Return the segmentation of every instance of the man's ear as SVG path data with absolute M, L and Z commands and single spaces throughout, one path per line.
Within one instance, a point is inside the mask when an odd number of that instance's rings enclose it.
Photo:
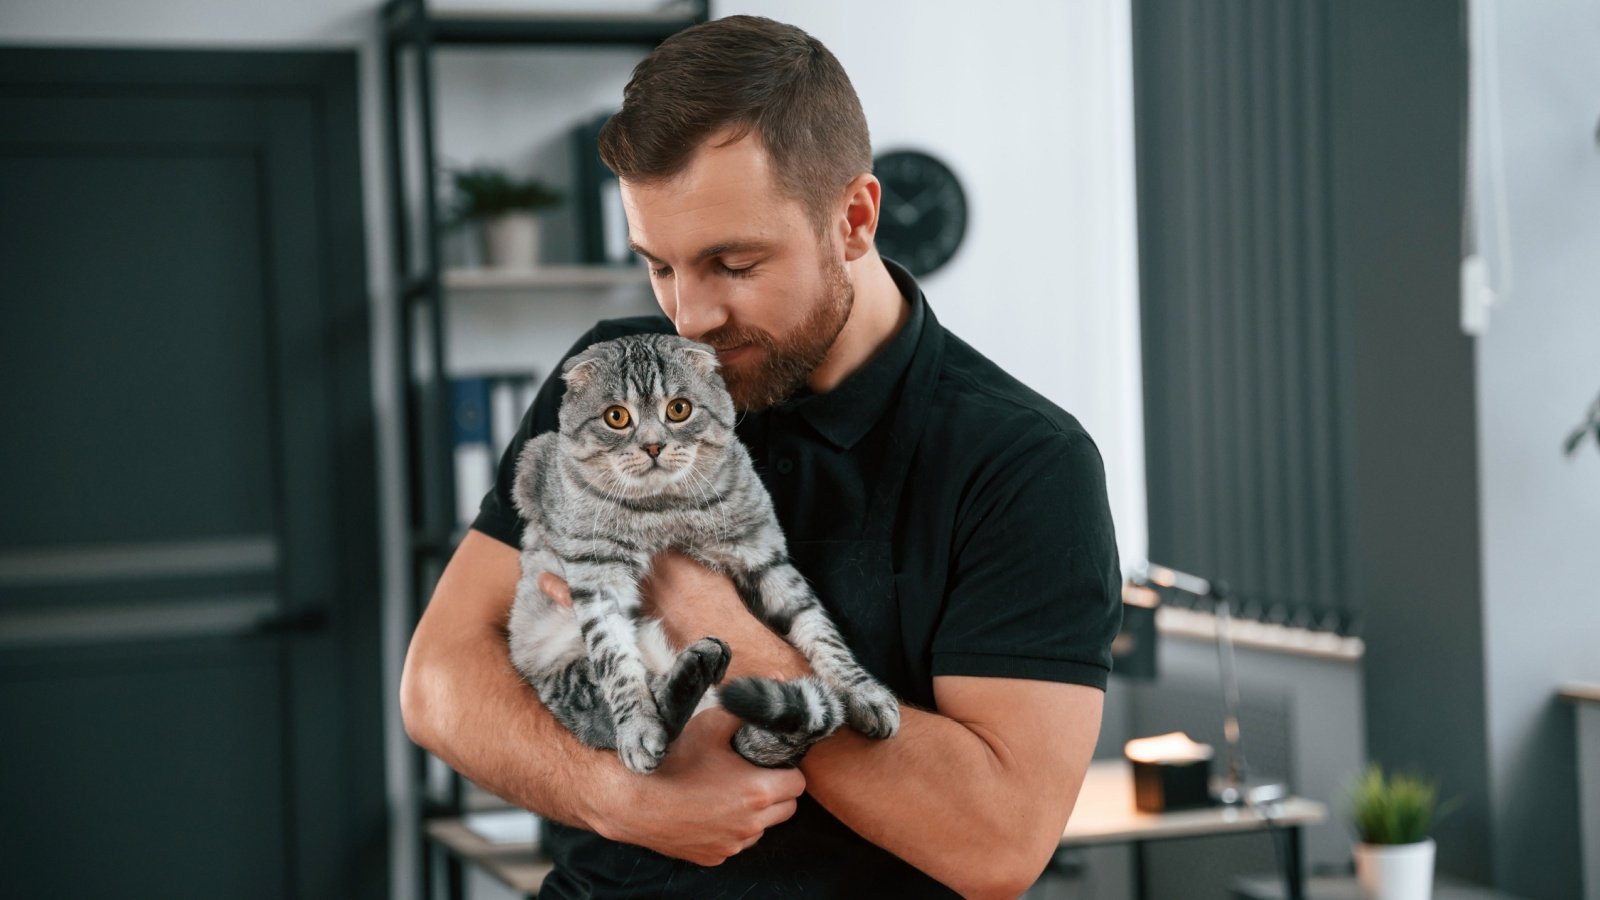
M 839 234 L 846 262 L 855 261 L 872 249 L 879 217 L 881 198 L 881 184 L 872 173 L 860 173 L 846 186 L 842 194 L 843 210 L 838 222 Z
M 599 367 L 600 355 L 591 348 L 572 357 L 562 364 L 561 375 L 568 388 L 574 390 L 581 389 L 591 384 Z

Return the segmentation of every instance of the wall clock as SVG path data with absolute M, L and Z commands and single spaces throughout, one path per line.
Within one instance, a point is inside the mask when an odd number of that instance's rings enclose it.
M 960 182 L 950 168 L 931 155 L 918 151 L 902 150 L 881 154 L 874 160 L 874 173 L 881 183 L 881 204 L 876 241 L 880 254 L 906 267 L 913 275 L 922 276 L 940 268 L 953 256 L 964 238 L 967 220 L 966 198 Z

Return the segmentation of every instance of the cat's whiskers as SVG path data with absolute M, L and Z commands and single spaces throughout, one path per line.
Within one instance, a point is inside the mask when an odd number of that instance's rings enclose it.
M 621 494 L 621 485 L 616 476 L 614 465 L 610 477 L 598 486 L 606 498 L 604 503 L 594 503 L 594 514 L 591 527 L 592 534 L 597 535 L 601 534 L 598 522 L 602 512 L 608 510 L 615 515 L 620 506 L 616 501 Z M 608 519 L 608 531 L 614 531 L 615 522 Z M 618 489 L 613 492 L 613 485 Z
M 694 467 L 690 467 L 686 470 L 694 479 L 693 484 L 697 492 L 699 501 L 709 507 L 713 499 L 718 496 L 714 484 Z M 729 534 L 728 511 L 725 504 L 718 504 L 722 526 L 722 536 Z M 703 484 L 705 489 L 700 489 Z

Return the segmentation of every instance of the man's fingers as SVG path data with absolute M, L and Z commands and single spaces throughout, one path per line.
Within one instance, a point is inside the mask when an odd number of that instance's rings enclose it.
M 791 799 L 797 797 L 805 791 L 806 779 L 798 768 L 774 769 L 769 770 L 772 780 L 775 795 Z
M 568 586 L 564 580 L 549 572 L 545 572 L 539 576 L 538 583 L 541 592 L 553 601 L 562 606 L 571 608 L 572 604 Z
M 792 799 L 771 805 L 757 814 L 757 824 L 764 830 L 787 820 L 794 815 L 797 809 L 797 800 Z

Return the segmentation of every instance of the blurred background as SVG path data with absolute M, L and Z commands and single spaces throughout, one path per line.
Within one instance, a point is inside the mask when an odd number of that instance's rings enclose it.
M 945 325 L 1084 422 L 1102 450 L 1124 566 L 1151 559 L 1231 586 L 1240 732 L 1252 772 L 1311 802 L 1298 847 L 1314 896 L 1353 897 L 1350 787 L 1369 760 L 1432 778 L 1454 807 L 1435 827 L 1439 897 L 1600 898 L 1600 359 L 1600 0 L 955 0 L 631 2 L 284 0 L 0 1 L 0 459 L 0 894 L 10 897 L 520 897 L 539 877 L 529 815 L 504 811 L 407 740 L 398 713 L 398 675 L 412 627 L 530 396 L 573 340 L 598 319 L 655 311 L 643 268 L 628 259 L 615 186 L 592 147 L 636 60 L 672 31 L 704 19 L 749 12 L 800 25 L 837 54 L 862 97 L 884 182 L 937 199 L 885 227 L 883 252 L 911 266 Z M 1166 590 L 1131 608 L 1097 757 L 1115 765 L 1127 740 L 1174 731 L 1225 747 L 1215 601 Z M 1260 830 L 1171 840 L 1068 840 L 1030 897 L 1281 897 L 1281 835 Z

